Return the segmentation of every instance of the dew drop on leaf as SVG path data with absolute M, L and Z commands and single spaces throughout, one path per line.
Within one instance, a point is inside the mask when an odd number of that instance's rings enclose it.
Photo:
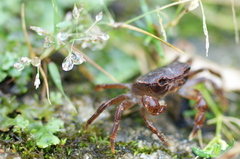
M 68 33 L 63 33 L 61 32 L 57 34 L 57 39 L 61 41 L 63 41 L 68 40 L 66 39 L 70 36 L 69 35 Z
M 194 10 L 195 9 L 199 6 L 199 4 L 198 0 L 192 0 L 188 9 L 190 11 Z
M 43 35 L 48 35 L 49 34 L 47 30 L 43 28 L 34 26 L 30 26 L 30 29 L 35 31 L 37 34 L 42 36 Z
M 34 57 L 31 62 L 33 66 L 38 67 L 40 66 L 41 62 L 41 61 L 38 57 Z
M 29 65 L 30 64 L 32 60 L 30 58 L 26 57 L 21 57 L 20 59 L 20 63 L 24 64 L 25 65 Z
M 97 14 L 95 18 L 96 22 L 100 21 L 101 20 L 102 20 L 103 15 L 101 11 L 99 14 Z
M 22 71 L 24 69 L 25 65 L 21 63 L 18 62 L 14 64 L 13 67 L 19 71 Z
M 74 66 L 73 61 L 71 57 L 71 56 L 68 55 L 64 60 L 62 64 L 62 69 L 65 71 L 70 71 L 73 67 Z
M 74 8 L 73 9 L 72 14 L 75 19 L 78 19 L 80 14 L 79 10 L 76 5 L 77 4 L 74 4 Z
M 110 38 L 108 34 L 103 34 L 99 37 L 103 40 L 106 41 Z
M 86 61 L 81 54 L 74 52 L 71 53 L 71 59 L 72 57 L 73 64 L 78 65 L 79 65 L 84 62 Z

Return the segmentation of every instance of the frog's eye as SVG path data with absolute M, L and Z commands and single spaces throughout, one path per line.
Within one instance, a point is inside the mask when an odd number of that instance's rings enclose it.
M 168 79 L 165 77 L 163 77 L 159 79 L 158 82 L 159 85 L 162 86 L 168 83 Z

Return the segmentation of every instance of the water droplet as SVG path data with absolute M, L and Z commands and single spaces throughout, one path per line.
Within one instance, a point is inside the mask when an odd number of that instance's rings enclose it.
M 107 34 L 102 34 L 100 37 L 102 40 L 106 41 L 111 37 Z
M 19 71 L 22 71 L 24 69 L 25 65 L 21 63 L 18 62 L 14 64 L 13 67 Z
M 73 9 L 72 14 L 75 19 L 79 19 L 78 18 L 80 14 L 80 13 L 76 5 L 77 4 L 74 4 L 74 8 Z
M 41 61 L 38 57 L 34 57 L 31 61 L 32 65 L 36 67 L 39 67 L 41 63 Z
M 66 39 L 70 36 L 69 35 L 68 33 L 61 33 L 61 32 L 57 34 L 57 39 L 61 41 L 63 41 L 68 40 Z
M 50 48 L 53 42 L 53 40 L 52 42 L 49 36 L 46 36 L 44 39 L 43 44 L 44 42 L 44 49 L 46 49 Z
M 198 0 L 192 0 L 188 9 L 190 11 L 194 10 L 195 9 L 199 6 L 199 4 Z
M 62 64 L 62 69 L 65 71 L 70 71 L 73 67 L 74 66 L 73 61 L 71 57 L 71 56 L 68 55 L 64 60 Z
M 103 13 L 101 12 L 98 14 L 97 14 L 95 18 L 96 22 L 100 21 L 100 19 L 101 21 L 103 17 Z
M 29 65 L 30 64 L 32 60 L 30 58 L 26 57 L 21 57 L 19 62 L 25 65 Z
M 84 62 L 86 61 L 81 54 L 80 54 L 76 52 L 72 52 L 71 55 L 71 59 L 72 57 L 73 64 L 78 65 L 79 65 Z
M 47 30 L 43 28 L 34 26 L 30 26 L 30 29 L 35 31 L 35 33 L 36 31 L 38 35 L 48 35 L 49 34 Z

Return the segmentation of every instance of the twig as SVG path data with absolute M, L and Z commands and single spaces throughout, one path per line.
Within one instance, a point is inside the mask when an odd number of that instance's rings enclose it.
M 118 83 L 120 82 L 110 74 L 104 69 L 96 63 L 85 54 L 76 48 L 77 47 L 72 46 L 72 49 L 77 52 L 81 54 L 85 59 L 95 67 L 105 74 L 106 75 L 115 82 Z
M 148 35 L 160 41 L 168 46 L 181 53 L 184 54 L 184 52 L 176 47 L 167 42 L 153 34 L 150 33 L 146 31 L 131 25 L 124 23 L 122 23 L 117 26 L 119 27 L 126 28 L 132 30 Z

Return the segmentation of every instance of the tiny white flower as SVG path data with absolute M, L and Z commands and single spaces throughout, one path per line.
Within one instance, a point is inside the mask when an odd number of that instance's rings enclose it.
M 39 86 L 41 82 L 40 83 L 39 74 L 38 72 L 35 78 L 34 85 L 37 90 Z

